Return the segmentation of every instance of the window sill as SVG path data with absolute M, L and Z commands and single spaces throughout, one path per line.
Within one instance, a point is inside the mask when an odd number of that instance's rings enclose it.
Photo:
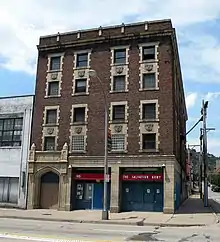
M 138 123 L 154 123 L 154 122 L 158 123 L 159 121 L 159 119 L 143 119 L 138 121 L 140 122 Z
M 140 153 L 159 153 L 159 150 L 155 149 L 142 149 L 144 150 L 139 150 Z
M 47 73 L 57 73 L 62 72 L 62 69 L 57 69 L 59 70 L 47 70 Z
M 60 125 L 56 123 L 53 124 L 53 123 L 49 124 L 44 124 L 41 126 L 46 127 L 58 127 Z
M 88 96 L 90 94 L 87 92 L 84 92 L 80 93 L 73 93 L 72 96 Z
M 73 126 L 83 125 L 87 125 L 89 123 L 87 122 L 71 122 L 70 125 Z
M 77 71 L 78 70 L 86 70 L 90 68 L 89 66 L 85 66 L 83 67 L 75 67 L 72 69 Z
M 110 93 L 128 93 L 128 90 L 121 90 L 119 91 L 111 90 Z
M 112 120 L 108 122 L 111 124 L 124 124 L 129 122 L 126 120 Z
M 139 61 L 139 64 L 143 64 L 152 63 L 157 63 L 160 61 L 157 59 L 150 59 L 148 60 L 143 60 Z
M 144 88 L 138 90 L 140 91 L 158 91 L 159 89 L 159 87 L 154 87 L 156 88 Z
M 126 150 L 112 150 L 107 153 L 112 154 L 125 154 L 129 152 Z
M 62 96 L 60 95 L 52 95 L 48 96 L 44 96 L 44 98 L 60 98 Z
M 21 146 L 0 146 L 0 149 L 21 149 L 22 148 L 22 144 Z
M 127 63 L 111 63 L 111 67 L 115 67 L 116 65 L 116 67 L 120 66 L 125 67 L 126 65 L 126 68 L 129 64 L 129 62 L 125 62 Z

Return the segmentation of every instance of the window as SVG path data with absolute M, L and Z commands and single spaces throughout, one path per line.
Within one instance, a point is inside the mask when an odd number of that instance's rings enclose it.
M 125 135 L 123 134 L 112 134 L 112 150 L 115 151 L 123 151 L 125 148 Z
M 156 119 L 156 104 L 154 103 L 146 103 L 148 104 L 143 104 L 142 117 L 142 119 Z
M 113 118 L 112 116 L 113 121 L 124 121 L 125 119 L 125 105 L 117 105 L 113 106 Z
M 59 82 L 57 81 L 52 81 L 54 82 L 49 82 L 48 85 L 48 96 L 57 96 L 59 93 Z
M 76 79 L 75 82 L 75 93 L 85 93 L 86 91 L 86 87 L 87 79 Z
M 143 150 L 156 149 L 156 134 L 142 134 L 142 140 Z
M 77 107 L 79 108 L 74 108 L 74 117 L 73 122 L 85 122 L 85 107 Z
M 155 59 L 155 46 L 149 46 L 147 47 L 143 47 L 142 61 L 143 60 L 148 60 Z
M 143 77 L 143 89 L 154 88 L 156 87 L 156 78 L 155 73 L 150 73 L 148 74 L 144 74 Z
M 9 119 L 0 119 L 0 146 L 21 146 L 22 131 L 23 125 L 23 118 L 11 118 Z
M 84 135 L 75 135 L 73 136 L 72 137 L 72 151 L 84 151 L 85 149 L 85 140 Z
M 114 76 L 113 79 L 114 77 L 113 82 L 113 91 L 124 91 L 125 89 L 125 76 Z
M 17 177 L 0 177 L 0 186 L 1 190 L 0 195 L 0 203 L 6 203 L 17 204 L 18 200 L 18 196 L 19 178 Z
M 44 140 L 44 150 L 47 151 L 54 151 L 55 149 L 55 137 L 45 137 Z
M 88 63 L 88 53 L 85 53 L 81 54 L 77 54 L 76 67 L 87 67 Z
M 51 57 L 50 60 L 50 70 L 52 71 L 56 70 L 60 70 L 61 61 L 61 57 L 59 56 L 55 57 Z
M 117 64 L 125 64 L 126 62 L 126 49 L 116 49 L 118 50 L 114 50 L 114 63 Z
M 47 110 L 46 113 L 46 124 L 56 124 L 57 122 L 57 109 L 50 109 L 52 110 Z

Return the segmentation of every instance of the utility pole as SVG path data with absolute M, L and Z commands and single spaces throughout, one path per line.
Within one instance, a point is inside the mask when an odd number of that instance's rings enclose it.
M 207 207 L 208 205 L 208 189 L 207 172 L 207 134 L 206 123 L 207 115 L 208 101 L 205 102 L 203 99 L 202 103 L 202 107 L 203 123 L 203 154 L 204 172 L 204 206 Z
M 203 130 L 204 129 L 200 128 L 200 147 L 199 162 L 200 169 L 199 176 L 199 185 L 200 199 L 202 199 L 202 180 L 203 182 L 202 176 L 203 178 L 202 171 L 202 144 L 203 134 Z

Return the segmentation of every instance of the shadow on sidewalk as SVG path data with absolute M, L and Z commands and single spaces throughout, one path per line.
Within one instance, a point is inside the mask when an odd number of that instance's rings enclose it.
M 184 201 L 180 207 L 175 213 L 176 214 L 190 214 L 207 213 L 211 213 L 213 212 L 211 208 L 209 207 L 204 207 L 204 204 L 202 199 L 195 197 L 191 197 Z
M 209 199 L 209 204 L 213 209 L 215 212 L 215 213 L 220 214 L 220 203 L 219 203 L 213 199 Z

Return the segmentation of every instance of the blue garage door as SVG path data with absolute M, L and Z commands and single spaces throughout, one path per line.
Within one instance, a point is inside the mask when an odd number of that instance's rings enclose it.
M 163 210 L 163 183 L 159 183 L 153 182 L 155 183 L 143 182 L 124 182 L 122 188 L 123 188 L 122 201 L 122 210 L 125 211 L 153 211 L 162 212 Z

